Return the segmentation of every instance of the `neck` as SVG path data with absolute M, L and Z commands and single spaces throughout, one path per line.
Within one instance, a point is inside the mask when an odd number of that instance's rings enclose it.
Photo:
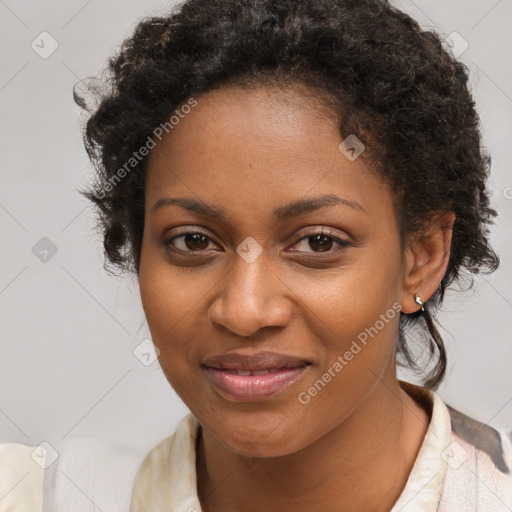
M 202 510 L 207 512 L 264 510 L 270 512 L 286 510 L 389 511 L 397 500 L 404 487 L 422 443 L 430 420 L 428 413 L 402 389 L 394 376 L 391 382 L 379 381 L 374 390 L 353 413 L 324 436 L 304 449 L 287 456 L 248 459 L 226 449 L 203 429 L 197 447 L 197 470 L 198 492 Z

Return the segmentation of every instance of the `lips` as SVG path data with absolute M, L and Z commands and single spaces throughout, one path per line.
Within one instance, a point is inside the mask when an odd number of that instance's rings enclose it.
M 267 399 L 283 391 L 295 383 L 312 363 L 293 356 L 271 352 L 259 352 L 254 354 L 227 353 L 208 358 L 203 364 L 208 380 L 221 395 L 232 401 L 255 401 Z
M 297 368 L 305 366 L 310 362 L 293 356 L 269 351 L 263 351 L 252 354 L 246 354 L 234 352 L 218 355 L 208 358 L 203 362 L 203 366 L 220 369 L 244 371 L 267 371 L 285 368 Z

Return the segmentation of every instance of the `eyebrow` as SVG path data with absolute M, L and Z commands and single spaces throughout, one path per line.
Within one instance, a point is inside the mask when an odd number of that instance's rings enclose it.
M 357 202 L 339 197 L 333 194 L 328 194 L 316 197 L 302 199 L 279 207 L 274 210 L 274 217 L 279 221 L 283 221 L 318 210 L 327 206 L 338 205 L 343 205 L 364 213 L 369 213 L 362 205 Z M 157 200 L 150 210 L 150 214 L 165 206 L 177 205 L 191 212 L 210 217 L 220 221 L 225 221 L 227 217 L 223 210 L 204 201 L 192 198 L 173 198 L 165 197 Z

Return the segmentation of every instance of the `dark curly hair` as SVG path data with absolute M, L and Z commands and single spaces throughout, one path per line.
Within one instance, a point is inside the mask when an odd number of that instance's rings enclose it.
M 397 206 L 402 244 L 410 234 L 421 232 L 436 211 L 449 209 L 455 213 L 450 260 L 443 280 L 423 311 L 401 317 L 397 352 L 411 369 L 421 371 L 406 342 L 406 334 L 412 327 L 423 335 L 430 361 L 438 356 L 434 366 L 424 379 L 424 385 L 436 390 L 446 372 L 446 351 L 433 315 L 442 302 L 447 285 L 463 279 L 484 270 L 491 273 L 499 266 L 499 259 L 488 243 L 489 227 L 496 213 L 490 206 L 486 186 L 491 160 L 482 148 L 479 121 L 468 86 L 468 68 L 453 58 L 435 32 L 422 30 L 417 22 L 384 0 L 189 0 L 175 7 L 168 17 L 144 18 L 108 64 L 107 77 L 99 88 L 91 83 L 74 94 L 76 102 L 91 113 L 84 127 L 84 141 L 89 156 L 96 169 L 95 182 L 89 189 L 81 191 L 96 207 L 106 255 L 105 268 L 138 273 L 144 223 L 144 195 L 147 158 L 133 158 L 155 129 L 192 96 L 223 86 L 300 85 L 316 93 L 332 111 L 340 113 L 340 132 L 343 138 L 355 132 L 369 150 L 364 155 L 374 170 L 390 184 Z M 93 110 L 87 106 L 91 97 L 98 102 Z M 126 162 L 134 164 L 127 171 Z

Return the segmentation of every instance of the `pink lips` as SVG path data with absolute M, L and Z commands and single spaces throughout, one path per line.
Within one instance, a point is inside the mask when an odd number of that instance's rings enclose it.
M 293 384 L 301 375 L 309 365 L 306 361 L 288 355 L 271 352 L 260 352 L 253 354 L 228 353 L 216 356 L 208 359 L 203 363 L 207 377 L 222 395 L 231 400 L 246 401 L 254 401 L 266 399 L 279 393 Z

